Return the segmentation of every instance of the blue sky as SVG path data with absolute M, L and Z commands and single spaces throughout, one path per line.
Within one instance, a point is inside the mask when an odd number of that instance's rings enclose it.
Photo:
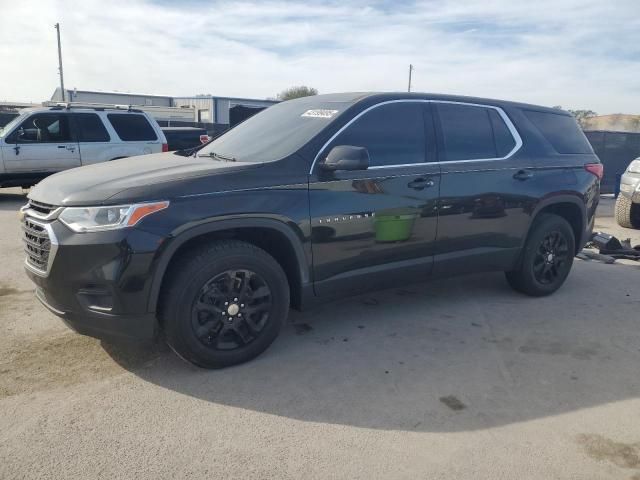
M 287 86 L 304 84 L 315 87 L 322 93 L 341 91 L 406 90 L 408 63 L 415 64 L 414 90 L 503 98 L 571 108 L 589 108 L 601 113 L 640 113 L 640 5 L 637 0 L 596 1 L 588 0 L 540 0 L 536 1 L 498 0 L 469 1 L 453 0 L 350 2 L 290 1 L 230 2 L 140 0 L 20 2 L 0 0 L 4 19 L 0 37 L 0 61 L 6 73 L 0 81 L 0 99 L 40 101 L 49 98 L 58 81 L 54 22 L 62 24 L 65 83 L 70 88 L 141 92 L 181 96 L 202 93 L 259 98 L 272 97 Z

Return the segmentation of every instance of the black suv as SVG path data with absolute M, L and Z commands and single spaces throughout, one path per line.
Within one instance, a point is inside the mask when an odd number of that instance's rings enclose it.
M 78 332 L 94 336 L 119 335 L 149 338 L 160 330 L 178 355 L 202 367 L 223 367 L 257 357 L 276 338 L 291 306 L 298 309 L 331 297 L 467 272 L 505 271 L 508 283 L 518 291 L 534 296 L 547 295 L 559 288 L 569 274 L 573 257 L 591 235 L 603 168 L 574 119 L 564 111 L 531 105 L 476 98 L 422 94 L 355 94 L 318 95 L 277 104 L 254 116 L 187 157 L 166 153 L 82 167 L 49 177 L 33 189 L 22 212 L 27 273 L 37 286 L 36 294 L 42 303 Z

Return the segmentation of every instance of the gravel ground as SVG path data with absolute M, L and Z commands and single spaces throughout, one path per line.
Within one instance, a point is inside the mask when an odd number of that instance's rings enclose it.
M 137 478 L 335 478 L 640 479 L 640 352 L 638 267 L 578 260 L 565 286 L 551 298 L 531 299 L 510 291 L 500 274 L 478 275 L 395 289 L 336 302 L 306 313 L 292 313 L 292 322 L 269 350 L 254 362 L 220 371 L 205 371 L 186 365 L 161 345 L 108 344 L 72 333 L 35 301 L 32 286 L 22 271 L 22 256 L 16 210 L 25 200 L 18 190 L 0 190 L 0 429 L 0 479 L 51 478 Z M 611 199 L 604 199 L 597 228 L 640 241 L 638 232 L 613 227 Z

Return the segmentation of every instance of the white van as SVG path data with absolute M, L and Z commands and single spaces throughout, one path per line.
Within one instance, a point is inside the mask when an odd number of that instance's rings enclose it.
M 0 187 L 20 186 L 24 188 L 30 187 L 46 176 L 70 168 L 127 157 L 167 151 L 168 147 L 164 134 L 154 119 L 142 111 L 123 106 L 93 106 L 67 104 L 22 110 L 21 114 L 0 130 Z

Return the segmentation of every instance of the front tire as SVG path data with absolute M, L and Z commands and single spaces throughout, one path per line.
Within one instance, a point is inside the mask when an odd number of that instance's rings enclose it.
M 206 368 L 220 368 L 245 362 L 254 358 L 264 351 L 274 341 L 287 317 L 289 306 L 289 288 L 286 275 L 276 260 L 263 250 L 249 243 L 233 240 L 216 242 L 199 248 L 191 253 L 178 258 L 167 273 L 170 283 L 162 291 L 161 321 L 168 344 L 180 357 L 196 365 Z
M 565 281 L 570 271 L 575 253 L 575 237 L 572 228 L 564 218 L 554 214 L 542 214 L 535 220 L 528 237 L 517 269 L 506 273 L 506 278 L 510 286 L 517 291 L 532 296 L 544 296 L 555 292 Z
M 620 194 L 616 200 L 615 207 L 615 218 L 618 225 L 627 228 L 633 228 L 637 229 L 640 228 L 640 205 L 634 203 L 624 195 Z

